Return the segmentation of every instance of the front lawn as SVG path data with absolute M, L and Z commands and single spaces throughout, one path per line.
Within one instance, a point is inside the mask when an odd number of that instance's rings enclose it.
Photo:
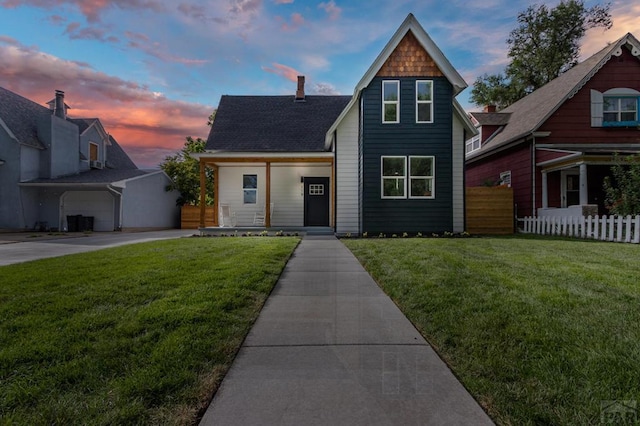
M 377 239 L 343 240 L 449 365 L 454 372 L 498 424 L 600 424 L 602 409 L 610 400 L 640 408 L 640 247 L 635 245 L 536 238 L 505 238 L 459 239 Z
M 185 238 L 131 245 L 88 253 L 0 267 L 0 424 L 192 424 L 206 407 L 298 241 L 294 238 Z

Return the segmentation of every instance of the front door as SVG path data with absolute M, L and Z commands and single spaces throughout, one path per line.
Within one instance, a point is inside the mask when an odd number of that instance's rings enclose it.
M 329 177 L 304 177 L 304 226 L 329 226 L 329 200 L 330 198 Z
M 561 207 L 565 208 L 574 205 L 580 205 L 580 189 L 579 172 L 572 170 L 562 171 L 562 181 L 561 185 L 562 195 L 562 203 Z

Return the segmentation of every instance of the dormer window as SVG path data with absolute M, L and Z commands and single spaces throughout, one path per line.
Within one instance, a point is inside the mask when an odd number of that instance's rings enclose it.
M 480 134 L 474 136 L 470 139 L 466 141 L 466 145 L 465 150 L 466 154 L 469 154 L 479 149 L 480 149 L 481 145 L 480 140 Z
M 382 81 L 382 107 L 383 123 L 399 123 L 399 112 L 400 102 L 399 98 L 400 82 L 396 80 L 390 81 Z

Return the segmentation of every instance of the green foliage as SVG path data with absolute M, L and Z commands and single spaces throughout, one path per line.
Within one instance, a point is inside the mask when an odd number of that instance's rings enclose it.
M 611 167 L 613 178 L 609 176 L 606 177 L 603 184 L 606 196 L 605 204 L 610 213 L 623 216 L 640 214 L 640 155 L 628 156 L 622 161 L 616 156 L 618 163 Z
M 176 190 L 180 192 L 180 196 L 177 201 L 177 205 L 198 205 L 200 198 L 200 170 L 199 161 L 190 154 L 205 152 L 206 141 L 200 138 L 187 137 L 183 148 L 177 153 L 171 156 L 167 156 L 160 166 L 163 171 L 172 179 L 172 183 L 166 187 L 166 191 Z M 206 205 L 213 205 L 213 170 L 205 168 L 206 182 Z
M 198 414 L 207 406 L 297 243 L 299 239 L 289 238 L 234 239 L 185 238 L 124 246 L 87 253 L 0 267 L 3 283 L 0 292 L 0 425 L 106 425 L 197 424 Z
M 504 74 L 484 75 L 475 81 L 471 94 L 471 101 L 478 106 L 495 105 L 501 109 L 513 103 L 549 82 L 577 64 L 580 51 L 579 44 L 587 29 L 600 27 L 608 29 L 612 26 L 611 16 L 609 12 L 610 4 L 598 5 L 587 8 L 582 0 L 563 0 L 555 8 L 549 8 L 545 5 L 534 5 L 519 13 L 517 20 L 519 26 L 510 32 L 507 42 L 509 47 L 508 56 L 511 61 L 507 66 Z

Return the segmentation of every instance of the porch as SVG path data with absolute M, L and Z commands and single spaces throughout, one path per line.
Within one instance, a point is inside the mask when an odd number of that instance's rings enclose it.
M 575 217 L 603 215 L 608 213 L 605 204 L 606 195 L 602 185 L 605 177 L 611 175 L 610 168 L 615 162 L 615 158 L 612 153 L 602 154 L 591 154 L 583 152 L 570 152 L 553 159 L 537 163 L 540 179 L 541 208 L 537 208 L 537 216 L 542 217 Z
M 213 200 L 213 227 L 205 226 L 205 204 L 201 202 L 199 229 L 214 229 L 218 232 L 259 233 L 265 231 L 274 232 L 287 229 L 291 232 L 296 232 L 313 227 L 334 229 L 335 193 L 333 153 L 329 152 L 315 153 L 260 153 L 222 152 L 218 151 L 199 154 L 200 165 L 201 199 L 205 198 L 206 168 L 211 168 L 213 172 L 214 189 Z

